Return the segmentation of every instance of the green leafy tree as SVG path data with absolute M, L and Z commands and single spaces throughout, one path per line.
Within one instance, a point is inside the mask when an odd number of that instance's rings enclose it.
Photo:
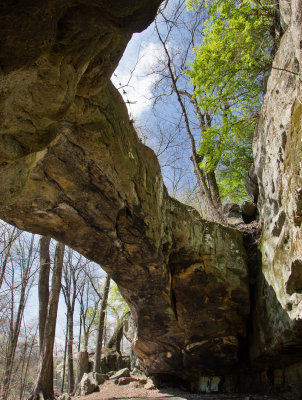
M 120 292 L 116 283 L 112 282 L 109 294 L 108 303 L 108 311 L 113 314 L 114 317 L 118 320 L 123 318 L 129 311 L 129 307 L 125 300 L 120 293 Z
M 252 140 L 264 87 L 263 82 L 265 72 L 270 69 L 271 61 L 271 50 L 273 46 L 272 26 L 273 16 L 273 8 L 269 1 L 265 0 L 254 1 L 248 0 L 215 0 L 205 4 L 200 0 L 187 0 L 188 8 L 206 7 L 208 13 L 202 43 L 194 48 L 195 58 L 187 72 L 195 88 L 194 93 L 201 114 L 206 116 L 206 122 L 201 130 L 201 139 L 196 148 L 200 158 L 200 168 L 205 171 L 215 173 L 221 199 L 240 201 L 246 194 L 244 187 L 244 179 L 252 163 Z

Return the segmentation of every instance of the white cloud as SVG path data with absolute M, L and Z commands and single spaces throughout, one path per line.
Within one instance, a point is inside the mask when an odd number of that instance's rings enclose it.
M 152 66 L 156 63 L 162 52 L 160 45 L 153 42 L 148 43 L 144 42 L 139 43 L 136 37 L 126 50 L 122 59 L 111 80 L 118 89 L 121 84 L 126 86 L 119 90 L 123 96 L 125 101 L 130 103 L 127 104 L 129 112 L 135 120 L 139 119 L 142 113 L 151 106 L 152 88 L 155 81 L 156 77 L 150 73 Z

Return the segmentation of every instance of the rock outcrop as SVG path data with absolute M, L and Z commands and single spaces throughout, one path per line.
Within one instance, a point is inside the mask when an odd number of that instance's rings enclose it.
M 302 198 L 302 84 L 301 76 L 302 64 L 302 0 L 285 1 L 280 0 L 281 24 L 284 33 L 274 60 L 272 69 L 268 82 L 254 143 L 255 170 L 259 187 L 258 207 L 262 228 L 261 249 L 262 257 L 262 271 L 258 276 L 253 307 L 253 329 L 251 355 L 254 362 L 271 369 L 271 381 L 277 386 L 298 386 L 302 376 L 302 364 L 288 367 L 291 364 L 301 362 L 302 356 Z
M 10 202 L 21 193 L 29 174 L 36 162 L 37 152 L 41 151 L 59 137 L 61 131 L 60 122 L 65 121 L 82 124 L 86 122 L 67 119 L 66 111 L 77 112 L 78 102 L 82 102 L 82 107 L 105 87 L 120 58 L 133 32 L 142 30 L 152 21 L 160 0 L 126 2 L 122 0 L 108 1 L 80 0 L 76 2 L 68 0 L 24 1 L 17 5 L 5 0 L 0 3 L 0 30 L 1 44 L 0 67 L 1 90 L 0 111 L 0 137 L 1 181 L 0 206 Z M 93 102 L 89 111 L 93 113 Z
M 301 164 L 301 143 L 302 95 L 300 91 L 302 0 L 280 1 L 281 22 L 284 32 L 268 84 L 254 145 L 255 169 L 259 190 L 256 197 L 263 231 L 261 245 L 263 266 L 260 272 L 249 262 L 249 273 L 241 233 L 234 229 L 203 220 L 196 211 L 169 197 L 163 183 L 158 162 L 153 152 L 141 143 L 129 119 L 123 100 L 109 79 L 132 33 L 144 29 L 154 16 L 159 0 L 117 0 L 113 1 L 77 0 L 28 0 L 16 8 L 7 0 L 0 4 L 0 117 L 0 217 L 21 228 L 53 237 L 67 244 L 101 265 L 118 284 L 131 309 L 136 326 L 134 348 L 147 374 L 175 375 L 193 383 L 196 389 L 219 387 L 232 390 L 255 383 L 251 370 L 258 376 L 261 387 L 290 387 L 292 394 L 296 388 L 301 366 L 292 364 L 301 360 L 302 276 L 301 224 L 302 220 Z M 249 292 L 250 277 L 257 281 Z
M 177 374 L 190 380 L 199 379 L 200 375 L 221 374 L 238 363 L 238 355 L 241 341 L 246 335 L 246 322 L 249 312 L 248 276 L 241 236 L 236 230 L 202 220 L 196 211 L 169 197 L 163 183 L 158 162 L 153 152 L 141 143 L 129 119 L 123 100 L 109 79 L 132 33 L 145 27 L 154 16 L 159 0 L 137 1 L 109 1 L 81 0 L 75 3 L 68 0 L 28 1 L 16 11 L 9 1 L 2 2 L 0 8 L 0 32 L 7 40 L 1 44 L 1 81 L 0 191 L 1 217 L 23 229 L 51 236 L 67 244 L 101 265 L 118 284 L 121 291 L 130 306 L 136 325 L 135 351 L 147 373 Z
M 97 374 L 90 371 L 89 373 L 84 373 L 84 374 L 80 382 L 76 391 L 76 395 L 83 396 L 89 395 L 95 391 L 98 391 L 98 385 L 103 383 L 104 381 L 99 382 L 97 378 Z M 98 374 L 98 375 L 102 375 L 100 374 Z

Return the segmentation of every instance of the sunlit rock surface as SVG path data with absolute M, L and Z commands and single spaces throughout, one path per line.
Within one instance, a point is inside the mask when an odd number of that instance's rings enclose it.
M 51 236 L 69 245 L 103 266 L 117 283 L 130 306 L 136 325 L 134 347 L 146 372 L 153 375 L 174 375 L 192 383 L 194 390 L 243 390 L 281 390 L 288 397 L 297 398 L 301 385 L 301 321 L 302 271 L 301 225 L 302 219 L 301 164 L 301 136 L 302 102 L 300 70 L 301 66 L 301 0 L 281 1 L 283 35 L 268 84 L 254 143 L 255 167 L 260 190 L 258 208 L 263 229 L 261 242 L 262 266 L 257 274 L 257 257 L 248 258 L 248 272 L 242 236 L 239 231 L 202 220 L 194 210 L 169 197 L 163 183 L 158 162 L 153 152 L 140 142 L 129 119 L 123 100 L 109 80 L 133 32 L 142 30 L 150 23 L 160 2 L 156 0 L 131 1 L 63 0 L 27 0 L 15 7 L 9 0 L 0 3 L 0 217 L 20 228 Z
M 224 374 L 227 369 L 238 364 L 241 338 L 246 336 L 246 322 L 249 312 L 248 277 L 241 235 L 233 229 L 203 221 L 196 211 L 170 198 L 163 184 L 159 165 L 154 153 L 140 142 L 129 119 L 123 100 L 109 80 L 133 32 L 143 29 L 154 17 L 159 1 L 77 1 L 43 1 L 24 1 L 17 11 L 8 0 L 0 4 L 0 34 L 7 39 L 1 45 L 0 66 L 1 104 L 0 197 L 1 217 L 21 228 L 49 235 L 69 245 L 103 266 L 117 283 L 130 305 L 136 325 L 135 350 L 148 374 L 177 374 L 188 380 L 198 380 L 200 376 Z
M 258 278 L 255 295 L 253 332 L 251 353 L 252 359 L 256 362 L 268 365 L 272 370 L 272 380 L 275 385 L 289 384 L 286 377 L 286 369 L 288 365 L 302 360 L 302 231 L 301 227 L 302 217 L 302 85 L 301 77 L 302 59 L 302 0 L 294 0 L 290 3 L 282 0 L 280 4 L 282 26 L 285 31 L 281 39 L 280 45 L 274 60 L 254 142 L 255 168 L 259 185 L 259 196 L 258 207 L 263 228 L 260 248 L 262 253 L 262 273 Z M 302 369 L 300 365 L 300 378 L 302 375 Z
M 67 119 L 66 113 L 74 103 L 80 100 L 87 103 L 92 96 L 99 93 L 105 86 L 118 63 L 133 32 L 142 30 L 153 20 L 159 0 L 129 2 L 121 0 L 110 1 L 80 0 L 76 2 L 68 0 L 26 0 L 16 4 L 5 0 L 0 3 L 0 33 L 1 43 L 0 66 L 0 145 L 1 179 L 0 206 L 13 200 L 22 190 L 27 181 L 27 177 L 37 160 L 36 152 L 42 150 L 56 139 L 61 132 L 60 122 Z M 85 123 L 80 118 L 78 123 Z M 77 123 L 69 118 L 69 122 Z

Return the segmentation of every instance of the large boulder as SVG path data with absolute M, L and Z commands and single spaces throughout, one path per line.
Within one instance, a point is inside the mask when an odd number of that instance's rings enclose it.
M 109 379 L 108 375 L 107 374 L 95 373 L 94 372 L 94 377 L 98 385 L 100 385 L 104 383 L 105 381 Z
M 130 377 L 122 377 L 118 379 L 115 380 L 115 384 L 120 385 L 127 385 L 131 383 L 131 382 L 138 381 L 134 378 L 129 376 Z
M 235 226 L 244 223 L 242 216 L 242 213 L 239 205 L 235 203 L 226 203 L 223 208 L 223 212 L 226 217 L 227 223 L 232 226 Z
M 68 393 L 64 393 L 58 397 L 58 400 L 71 400 L 71 398 L 69 394 Z
M 77 391 L 76 389 L 76 394 L 80 395 L 81 396 L 85 396 L 90 394 L 94 392 L 94 391 L 98 391 L 98 381 L 94 373 L 90 372 L 91 373 L 84 373 L 84 374 L 80 382 Z
M 101 371 L 105 373 L 107 373 L 111 371 L 116 371 L 125 368 L 130 368 L 131 361 L 130 360 L 130 356 L 123 356 L 115 350 L 104 348 L 105 353 L 102 357 L 101 362 Z
M 109 378 L 112 380 L 116 380 L 124 377 L 130 377 L 130 370 L 127 368 L 123 368 L 125 369 L 122 369 L 118 371 L 113 375 Z
M 257 207 L 255 203 L 247 201 L 245 201 L 241 206 L 241 210 L 242 218 L 245 223 L 249 223 L 256 220 L 257 218 Z

